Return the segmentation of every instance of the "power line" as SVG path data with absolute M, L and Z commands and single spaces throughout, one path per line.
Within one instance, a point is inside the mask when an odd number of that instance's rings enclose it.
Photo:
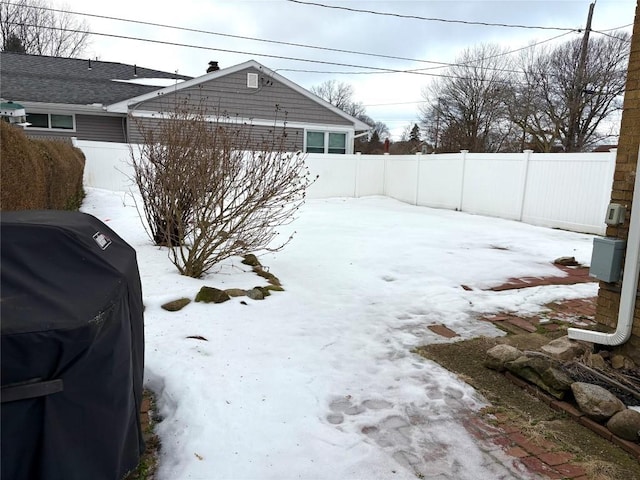
M 606 31 L 590 30 L 594 33 L 597 33 L 613 39 L 628 43 L 631 43 L 631 39 L 625 38 L 624 38 L 606 33 L 604 32 Z
M 416 72 L 425 71 L 431 69 L 445 68 L 453 66 L 464 66 L 470 63 L 476 63 L 480 61 L 505 55 L 559 38 L 573 32 L 565 32 L 559 35 L 546 40 L 529 45 L 522 48 L 488 57 L 473 60 L 472 62 L 460 63 L 444 62 L 365 52 L 304 44 L 230 34 L 152 22 L 124 18 L 76 11 L 71 11 L 47 7 L 35 6 L 28 6 L 28 8 L 37 9 L 47 11 L 97 18 L 107 20 L 157 27 L 202 34 L 253 41 L 272 44 L 282 45 L 319 50 L 397 60 L 409 61 L 421 63 L 437 64 L 437 66 L 421 69 L 412 69 Z M 498 70 L 513 73 L 520 73 L 514 70 L 498 69 L 491 67 L 485 67 L 490 70 Z M 359 72 L 362 73 L 398 73 L 394 71 L 387 71 L 385 72 Z M 7 3 L 15 6 L 18 4 L 13 4 L 9 2 Z M 408 72 L 408 69 L 401 72 Z
M 356 72 L 319 72 L 307 70 L 308 73 L 347 74 L 358 74 L 423 73 L 429 70 L 458 66 L 465 66 L 475 64 L 481 61 L 506 55 L 542 44 L 572 33 L 574 31 L 568 31 L 554 37 L 510 51 L 461 63 L 444 62 L 387 55 L 303 44 L 223 33 L 159 23 L 74 11 L 37 6 L 28 6 L 28 8 L 90 17 L 156 27 L 165 28 L 189 32 L 274 44 L 351 54 L 390 59 L 435 64 L 439 65 L 426 68 L 408 69 L 393 69 L 375 68 L 364 66 L 359 68 L 371 68 L 378 71 Z M 520 71 L 486 66 L 486 70 L 493 70 L 508 73 L 521 73 Z M 220 49 L 211 49 L 232 53 L 243 53 L 256 56 L 260 54 Z M 295 58 L 287 57 L 272 56 L 265 54 L 265 57 L 296 60 Z M 316 62 L 338 65 L 343 65 L 333 62 Z M 289 69 L 286 71 L 301 71 L 303 70 Z M 2 2 L 12 5 L 18 5 L 10 2 Z M 151 41 L 143 39 L 136 39 L 142 41 Z M 309 61 L 302 59 L 296 59 L 300 61 Z M 108 34 L 95 34 L 100 35 L 110 35 Z
M 82 30 L 59 27 L 47 26 L 38 25 L 38 27 L 53 30 L 71 33 L 86 33 L 93 35 L 158 44 L 197 49 L 254 56 L 287 60 L 310 63 L 330 65 L 353 68 L 357 68 L 394 73 L 405 73 L 417 75 L 456 78 L 469 78 L 458 76 L 423 72 L 417 71 L 386 68 L 336 62 L 321 60 L 316 60 L 278 55 L 262 53 L 249 52 L 237 50 L 226 49 L 174 42 L 163 40 L 159 40 L 93 31 L 89 32 Z M 28 27 L 35 27 L 36 25 L 20 23 L 20 25 Z M 506 80 L 492 80 L 501 83 L 510 83 Z M 14 21 L 8 24 L 17 25 Z M 477 79 L 481 81 L 489 81 L 482 79 Z
M 376 15 L 424 21 L 431 21 L 462 24 L 498 27 L 532 29 L 554 30 L 565 31 L 578 31 L 580 29 L 564 27 L 557 27 L 537 26 L 517 24 L 496 23 L 472 21 L 455 20 L 431 17 L 425 17 L 419 16 L 377 11 L 340 6 L 328 5 L 321 3 L 297 0 L 286 0 L 292 3 L 346 11 Z

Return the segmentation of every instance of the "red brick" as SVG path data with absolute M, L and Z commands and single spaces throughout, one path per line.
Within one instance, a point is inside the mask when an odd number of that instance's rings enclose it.
M 568 414 L 575 419 L 577 419 L 585 415 L 584 413 L 575 407 L 571 404 L 563 401 L 554 400 L 551 404 L 552 408 L 561 410 Z
M 563 474 L 559 473 L 553 468 L 545 464 L 540 460 L 536 457 L 525 457 L 521 459 L 522 463 L 526 465 L 532 472 L 543 475 L 554 480 L 563 478 Z
M 454 331 L 450 329 L 443 325 L 437 324 L 435 325 L 429 325 L 428 328 L 435 333 L 446 338 L 452 338 L 460 336 Z
M 499 446 L 505 448 L 511 447 L 513 444 L 512 440 L 505 436 L 497 436 L 491 440 L 494 444 Z M 509 432 L 512 433 L 514 432 Z
M 537 328 L 528 321 L 524 319 L 515 317 L 517 318 L 512 318 L 506 321 L 509 323 L 515 326 L 531 333 L 532 333 L 536 332 Z
M 612 437 L 611 433 L 605 426 L 598 423 L 592 420 L 586 416 L 579 417 L 579 422 L 583 425 L 604 438 L 611 441 Z
M 535 444 L 526 437 L 520 432 L 517 432 L 509 435 L 509 437 L 516 443 L 528 452 L 534 455 L 539 455 L 548 451 L 555 446 L 549 442 L 543 441 L 542 445 Z
M 512 447 L 507 449 L 505 452 L 508 455 L 518 458 L 522 458 L 530 456 L 531 455 L 520 447 L 516 446 L 517 447 Z
M 559 465 L 554 467 L 557 471 L 561 473 L 566 477 L 570 478 L 574 478 L 586 475 L 586 472 L 583 467 L 579 466 L 575 464 L 565 464 Z
M 574 455 L 568 452 L 551 452 L 538 455 L 538 458 L 548 465 L 553 466 L 563 464 L 568 462 L 574 459 L 575 457 Z

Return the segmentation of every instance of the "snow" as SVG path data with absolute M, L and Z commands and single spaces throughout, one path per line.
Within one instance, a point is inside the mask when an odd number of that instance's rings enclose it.
M 425 327 L 436 323 L 445 325 L 465 338 L 503 335 L 491 323 L 478 320 L 479 314 L 502 311 L 529 314 L 541 311 L 546 302 L 597 295 L 597 285 L 551 286 L 499 292 L 481 290 L 514 277 L 559 274 L 551 262 L 559 256 L 575 256 L 580 263 L 589 263 L 593 236 L 531 226 L 516 222 L 407 205 L 385 197 L 309 200 L 294 223 L 282 231 L 283 236 L 296 229 L 294 240 L 281 252 L 260 256 L 261 263 L 282 280 L 286 292 L 275 292 L 262 302 L 240 297 L 218 305 L 192 303 L 179 312 L 169 313 L 160 308 L 163 303 L 185 296 L 193 299 L 201 286 L 249 288 L 266 283 L 235 257 L 201 280 L 180 276 L 169 262 L 166 250 L 152 245 L 143 230 L 131 195 L 88 188 L 83 210 L 104 221 L 137 250 L 144 295 L 146 348 L 145 385 L 156 393 L 161 422 L 156 425 L 162 446 L 157 479 L 382 479 L 431 478 L 496 479 L 495 463 L 461 424 L 468 414 L 488 404 L 477 392 L 445 369 L 411 352 L 412 347 L 446 340 Z
M 115 82 L 128 83 L 149 86 L 166 87 L 176 85 L 184 81 L 185 80 L 180 79 L 162 78 L 134 78 L 130 79 L 111 79 Z

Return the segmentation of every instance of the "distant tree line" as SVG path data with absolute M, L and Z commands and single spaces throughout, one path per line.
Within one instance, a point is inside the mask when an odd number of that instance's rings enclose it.
M 587 151 L 599 144 L 611 141 L 613 131 L 606 124 L 615 112 L 621 110 L 630 48 L 630 35 L 620 31 L 589 41 L 583 63 L 581 63 L 581 40 L 577 39 L 551 47 L 537 46 L 523 50 L 518 57 L 507 56 L 497 45 L 480 45 L 465 50 L 443 77 L 435 81 L 423 90 L 424 103 L 420 108 L 420 122 L 430 151 L 453 152 L 465 149 L 474 152 L 520 151 L 526 149 L 542 152 L 560 151 L 569 152 Z

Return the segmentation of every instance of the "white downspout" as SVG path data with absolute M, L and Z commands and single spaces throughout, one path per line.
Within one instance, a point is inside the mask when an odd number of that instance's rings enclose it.
M 625 343 L 630 337 L 632 332 L 638 282 L 638 274 L 640 270 L 640 163 L 640 152 L 639 150 L 630 221 L 623 275 L 618 319 L 615 332 L 610 334 L 574 328 L 568 328 L 568 338 L 576 340 L 581 340 L 604 345 L 615 346 Z M 638 200 L 634 209 L 633 204 L 636 199 Z

